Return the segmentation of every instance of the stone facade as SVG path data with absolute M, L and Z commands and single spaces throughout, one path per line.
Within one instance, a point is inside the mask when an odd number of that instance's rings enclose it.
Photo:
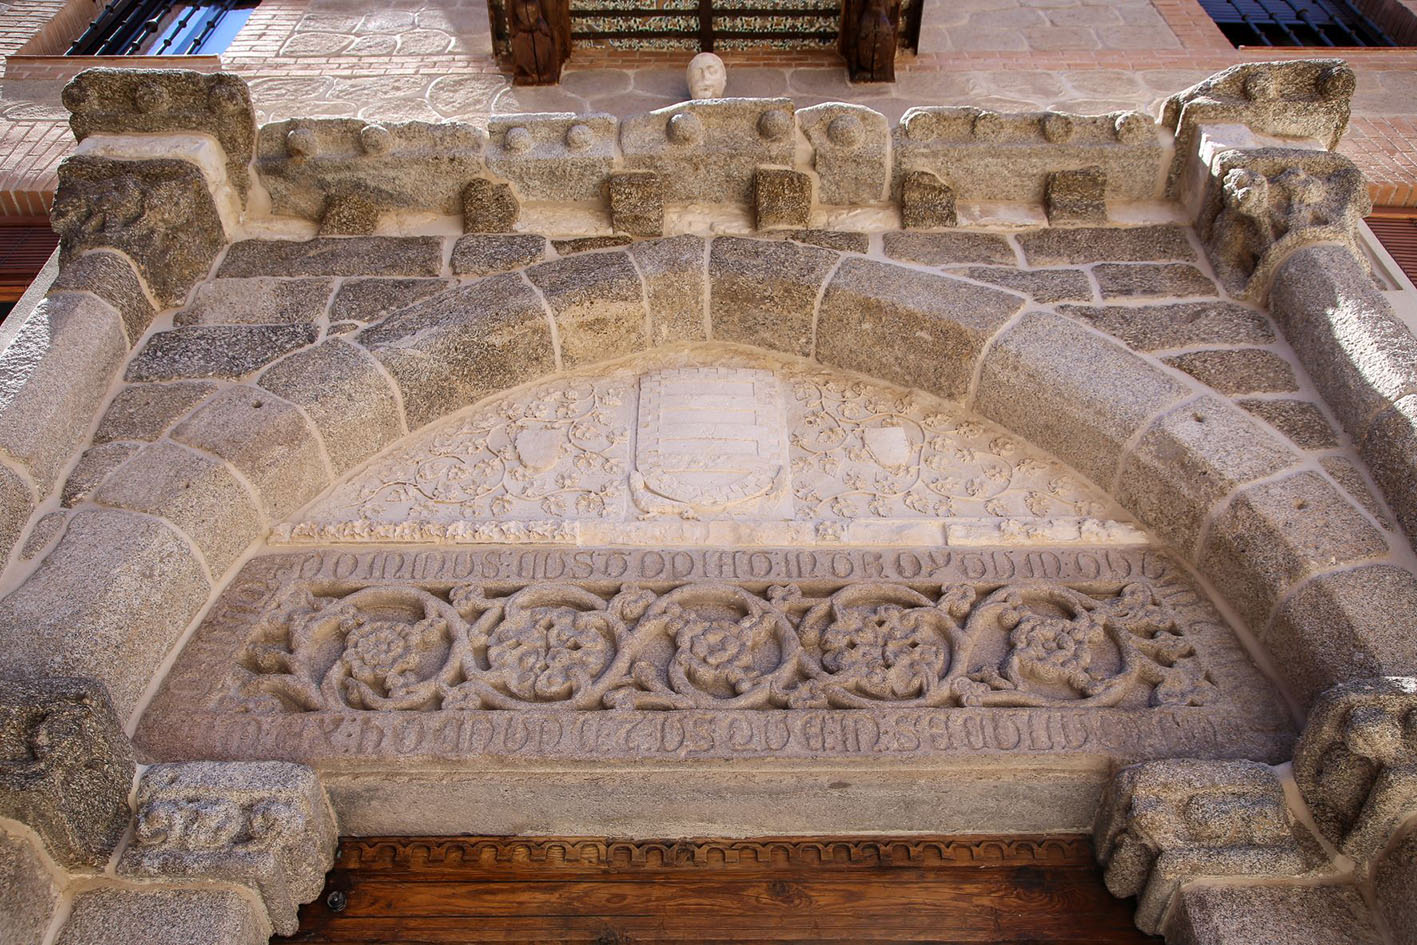
M 4 899 L 33 924 L 67 914 L 57 941 L 104 942 L 150 924 L 175 941 L 206 927 L 236 942 L 295 931 L 295 907 L 319 894 L 337 835 L 529 832 L 674 836 L 838 832 L 1077 832 L 1091 828 L 1113 892 L 1139 896 L 1138 926 L 1180 942 L 1215 942 L 1251 922 L 1317 887 L 1334 907 L 1300 923 L 1313 936 L 1336 921 L 1357 940 L 1409 917 L 1414 576 L 1409 399 L 1417 384 L 1412 337 L 1367 275 L 1354 230 L 1368 198 L 1352 165 L 1331 153 L 1349 91 L 1339 65 L 1289 63 L 1218 77 L 1179 96 L 1169 118 L 925 106 L 891 120 L 860 104 L 802 108 L 784 97 L 693 102 L 629 114 L 511 114 L 488 127 L 296 118 L 262 127 L 231 78 L 86 76 L 70 102 L 88 148 L 60 171 L 60 279 L 9 348 L 13 395 L 0 417 L 11 555 L 0 622 L 13 693 L 0 813 L 20 823 Z M 140 121 L 91 99 L 110 85 L 151 104 Z M 76 757 L 102 785 L 81 793 L 53 788 Z M 122 718 L 145 764 L 128 839 L 132 760 Z

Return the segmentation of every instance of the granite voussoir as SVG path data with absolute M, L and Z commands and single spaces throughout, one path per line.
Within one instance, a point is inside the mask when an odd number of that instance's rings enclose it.
M 128 257 L 116 250 L 99 249 L 83 253 L 68 260 L 59 270 L 51 287 L 51 292 L 74 291 L 93 293 L 117 309 L 122 317 L 127 339 L 131 345 L 146 331 L 156 314 L 154 303 L 141 277 Z
M 125 386 L 114 398 L 101 419 L 93 441 L 97 445 L 120 440 L 153 441 L 163 436 L 172 425 L 208 396 L 216 388 L 213 383 L 201 381 L 167 383 L 148 383 Z
M 364 237 L 318 237 L 304 241 L 256 239 L 237 242 L 230 246 L 217 272 L 219 278 L 261 276 L 438 276 L 442 271 L 443 241 L 440 237 Z
M 670 238 L 636 242 L 627 249 L 641 275 L 650 322 L 650 346 L 682 341 L 701 341 L 706 339 L 705 270 L 706 240 L 693 234 Z
M 174 315 L 173 325 L 269 324 L 294 324 L 315 322 L 322 316 L 334 286 L 333 280 L 326 278 L 281 279 L 269 277 L 214 279 L 198 286 L 190 303 Z
M 1092 270 L 1104 300 L 1149 298 L 1215 297 L 1218 293 L 1214 283 L 1195 266 L 1182 263 L 1150 264 L 1107 264 L 1096 265 Z
M 1314 450 L 1336 448 L 1339 444 L 1338 435 L 1321 409 L 1317 405 L 1305 400 L 1271 399 L 1238 399 L 1237 404 L 1250 413 L 1266 422 L 1303 449 Z
M 548 245 L 546 238 L 538 235 L 524 234 L 498 235 L 471 234 L 460 237 L 454 244 L 450 265 L 454 275 L 480 277 L 519 269 L 543 260 L 546 256 Z
M 647 343 L 645 336 L 646 310 L 640 276 L 626 251 L 615 251 L 569 257 L 538 264 L 527 269 L 526 276 L 540 291 L 555 319 L 562 364 L 569 367 L 643 351 Z
M 361 347 L 339 339 L 330 339 L 316 346 L 290 355 L 261 374 L 257 385 L 302 408 L 316 426 L 334 472 L 340 474 L 383 448 L 403 434 L 402 417 L 392 384 L 373 357 Z
M 974 281 L 987 283 L 1012 291 L 1029 295 L 1036 303 L 1045 304 L 1067 302 L 1090 301 L 1093 297 L 1091 284 L 1084 271 L 1072 269 L 1024 270 L 1008 267 L 975 267 L 946 269 L 948 275 L 959 275 Z
M 71 508 L 88 500 L 107 477 L 141 449 L 141 444 L 119 441 L 99 444 L 86 448 L 72 468 L 61 489 L 60 508 Z
M 1197 256 L 1187 237 L 1185 228 L 1169 225 L 1150 225 L 1135 227 L 1073 228 L 1052 228 L 1022 233 L 1018 239 L 1030 266 L 1074 265 L 1091 263 L 1193 261 Z
M 450 285 L 449 281 L 433 278 L 368 278 L 347 280 L 340 287 L 331 304 L 329 315 L 331 322 L 352 321 L 368 323 L 378 320 L 399 309 L 448 289 Z
M 257 492 L 266 515 L 276 519 L 283 518 L 326 486 L 329 478 L 320 444 L 306 417 L 292 403 L 259 388 L 231 387 L 218 391 L 171 431 L 171 439 L 222 458 L 240 472 Z
M 958 399 L 966 393 L 978 357 L 986 341 L 1025 304 L 1018 296 L 953 279 L 872 260 L 846 258 L 829 281 L 820 304 L 816 335 L 816 357 L 823 363 L 864 373 L 909 387 L 918 387 L 945 398 Z
M 888 232 L 883 235 L 883 245 L 886 256 L 896 260 L 928 266 L 991 264 L 1013 266 L 1018 262 L 1015 252 L 1005 237 L 991 233 L 967 232 L 923 233 Z
M 1163 362 L 1184 372 L 1217 391 L 1231 395 L 1258 393 L 1287 393 L 1297 391 L 1297 382 L 1293 368 L 1288 361 L 1273 352 L 1261 349 L 1214 349 L 1188 352 L 1163 358 Z
M 272 931 L 269 921 L 257 905 L 235 890 L 217 887 L 199 888 L 101 887 L 81 891 L 74 899 L 70 913 L 54 945 L 131 945 L 140 941 L 144 945 L 267 945 Z
M 231 380 L 240 380 L 254 373 L 277 358 L 314 342 L 320 333 L 318 327 L 312 324 L 294 325 L 191 325 L 153 334 L 129 364 L 125 377 L 129 382 L 142 382 L 212 378 Z
M 1060 306 L 1058 310 L 1066 315 L 1080 319 L 1117 338 L 1136 350 L 1148 352 L 1202 345 L 1229 344 L 1263 345 L 1272 343 L 1276 337 L 1273 328 L 1263 312 L 1235 303 L 1219 301 L 1203 301 L 1143 306 Z
M 708 272 L 710 283 L 709 300 L 712 334 L 715 339 L 752 345 L 805 357 L 811 355 L 815 308 L 822 284 L 841 255 L 833 251 L 787 242 L 721 237 L 713 239 L 709 250 Z

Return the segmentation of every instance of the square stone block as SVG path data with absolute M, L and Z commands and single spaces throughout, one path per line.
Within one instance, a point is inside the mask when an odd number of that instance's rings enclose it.
M 809 225 L 812 206 L 812 180 L 807 174 L 787 168 L 758 167 L 754 180 L 754 195 L 757 229 L 764 230 L 778 228 L 800 228 Z
M 652 171 L 632 171 L 613 174 L 607 180 L 606 186 L 612 226 L 615 232 L 644 237 L 657 237 L 663 234 L 664 207 L 662 182 L 659 175 Z
M 927 171 L 911 171 L 903 175 L 901 183 L 901 226 L 907 229 L 924 229 L 954 226 L 958 223 L 955 192 L 949 185 L 934 173 Z
M 1105 201 L 1107 180 L 1105 171 L 1100 167 L 1095 166 L 1078 170 L 1054 172 L 1048 175 L 1045 188 L 1045 209 L 1050 224 L 1104 223 L 1108 214 Z
M 245 945 L 266 945 L 272 928 L 258 907 L 234 890 L 218 888 L 171 889 L 155 887 L 151 888 L 101 888 L 84 891 L 76 897 L 70 915 L 55 945 Z

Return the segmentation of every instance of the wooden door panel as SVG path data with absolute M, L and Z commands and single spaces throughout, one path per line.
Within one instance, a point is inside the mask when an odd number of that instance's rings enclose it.
M 612 841 L 594 838 L 362 838 L 344 840 L 325 896 L 302 910 L 301 931 L 289 941 L 381 945 L 574 942 L 601 945 L 684 942 L 700 945 L 782 942 L 807 943 L 1139 943 L 1153 941 L 1133 928 L 1131 905 L 1107 894 L 1084 837 L 916 838 L 785 838 L 750 840 Z

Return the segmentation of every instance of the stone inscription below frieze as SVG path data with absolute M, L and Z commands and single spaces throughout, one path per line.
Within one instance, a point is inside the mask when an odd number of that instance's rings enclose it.
M 1152 550 L 1067 548 L 1052 550 L 557 549 L 516 546 L 469 550 L 325 551 L 259 557 L 244 568 L 188 643 L 140 726 L 139 741 L 157 757 L 276 757 L 294 760 L 424 758 L 615 759 L 1075 753 L 1119 759 L 1182 755 L 1280 757 L 1292 742 L 1289 721 L 1274 694 L 1216 614 L 1169 559 Z

